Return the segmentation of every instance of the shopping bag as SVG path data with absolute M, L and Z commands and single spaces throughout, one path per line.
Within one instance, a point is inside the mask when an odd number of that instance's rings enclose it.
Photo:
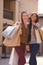
M 39 29 L 36 29 L 35 31 L 37 43 L 40 43 L 38 44 L 42 43 L 42 41 L 40 36 Z
M 41 29 L 39 29 L 39 31 L 41 38 L 41 39 L 43 43 L 43 30 Z
M 20 46 L 20 37 L 21 29 L 17 30 L 19 31 L 13 36 L 15 37 L 11 39 L 6 37 L 4 41 L 3 42 L 4 45 L 8 47 L 11 47 Z
M 19 57 L 15 49 L 16 48 L 12 48 L 11 55 L 10 54 L 9 64 L 12 65 L 18 65 L 18 61 Z
M 6 37 L 7 37 L 11 39 L 12 39 L 14 35 L 14 33 L 15 35 L 18 30 L 20 26 L 20 24 L 17 25 L 18 22 L 17 22 L 12 26 L 8 26 L 2 33 L 3 36 Z
M 11 47 L 21 46 L 20 45 L 20 36 L 17 40 L 5 38 L 5 40 L 3 42 L 4 46 Z

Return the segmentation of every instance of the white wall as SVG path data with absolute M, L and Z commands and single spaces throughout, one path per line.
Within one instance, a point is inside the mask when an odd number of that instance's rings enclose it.
M 38 8 L 38 0 L 20 0 L 20 11 L 24 11 L 24 10 L 30 13 L 35 12 L 37 12 Z

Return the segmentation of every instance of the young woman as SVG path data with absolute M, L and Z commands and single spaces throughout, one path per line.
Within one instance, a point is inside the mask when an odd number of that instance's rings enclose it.
M 38 52 L 40 45 L 41 44 L 37 42 L 36 38 L 36 34 L 35 30 L 39 29 L 38 28 L 36 25 L 38 22 L 38 15 L 35 13 L 33 13 L 30 18 L 30 23 L 29 28 L 28 41 L 29 45 L 30 43 L 30 57 L 29 64 L 32 65 L 37 65 L 36 56 L 37 52 Z
M 28 39 L 27 35 L 28 36 L 27 30 L 28 32 L 27 28 L 28 16 L 29 15 L 25 12 L 22 12 L 21 15 L 21 25 L 22 35 L 20 37 L 21 42 L 19 43 L 22 44 L 18 47 L 15 47 L 15 49 L 19 57 L 18 65 L 24 65 L 26 61 L 25 58 L 25 45 L 27 42 L 27 37 Z

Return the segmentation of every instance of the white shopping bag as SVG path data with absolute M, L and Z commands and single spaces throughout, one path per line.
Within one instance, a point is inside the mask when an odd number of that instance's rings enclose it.
M 37 43 L 42 43 L 42 41 L 40 35 L 38 28 L 36 31 L 35 29 L 36 37 Z
M 8 37 L 8 38 L 12 39 L 14 35 L 15 35 L 18 30 L 20 26 L 20 24 L 17 25 L 18 22 L 17 22 L 12 26 L 8 26 L 2 33 L 2 34 L 4 37 Z
M 17 53 L 15 49 L 16 48 L 13 48 L 11 54 L 9 62 L 10 65 L 18 65 L 18 60 L 19 58 Z

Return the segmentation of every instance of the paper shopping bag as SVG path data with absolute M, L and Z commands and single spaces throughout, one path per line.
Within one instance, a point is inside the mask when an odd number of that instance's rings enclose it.
M 43 30 L 39 29 L 39 32 L 42 40 L 43 42 Z
M 11 47 L 20 46 L 20 35 L 19 38 L 17 40 L 5 38 L 5 40 L 3 42 L 4 46 Z

